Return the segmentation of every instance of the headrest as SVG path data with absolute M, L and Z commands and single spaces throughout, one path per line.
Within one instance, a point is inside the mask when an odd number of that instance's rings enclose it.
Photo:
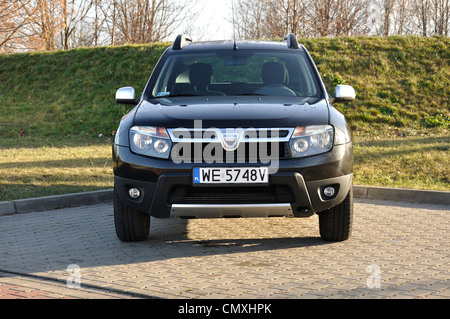
M 205 87 L 209 85 L 211 83 L 213 72 L 211 65 L 210 65 L 206 63 L 196 63 L 191 65 L 189 73 L 189 77 L 190 83 L 197 87 Z
M 265 85 L 276 84 L 286 84 L 288 77 L 287 71 L 283 64 L 276 62 L 268 62 L 263 65 L 262 70 L 262 79 Z

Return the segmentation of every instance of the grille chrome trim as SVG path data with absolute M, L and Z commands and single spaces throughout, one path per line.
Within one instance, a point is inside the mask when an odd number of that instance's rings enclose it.
M 226 133 L 239 133 L 240 137 L 240 142 L 253 143 L 264 142 L 268 143 L 273 142 L 288 142 L 295 128 L 245 128 L 247 129 L 239 128 L 240 129 L 230 128 L 177 128 L 173 129 L 167 129 L 169 135 L 173 143 L 222 143 Z M 269 133 L 279 133 L 272 137 L 267 136 Z M 286 132 L 280 136 L 279 132 Z M 263 137 L 259 137 L 262 133 Z
M 290 203 L 276 203 L 274 204 L 215 204 L 173 204 L 171 207 L 170 218 L 216 218 L 239 217 L 249 218 L 254 217 L 294 217 Z

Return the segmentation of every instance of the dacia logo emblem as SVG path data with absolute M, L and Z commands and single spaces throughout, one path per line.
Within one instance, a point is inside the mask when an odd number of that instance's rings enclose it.
M 233 151 L 237 149 L 239 145 L 241 138 L 243 134 L 243 131 L 237 131 L 233 130 L 231 131 L 227 130 L 225 131 L 221 131 L 221 143 L 223 148 L 227 151 Z

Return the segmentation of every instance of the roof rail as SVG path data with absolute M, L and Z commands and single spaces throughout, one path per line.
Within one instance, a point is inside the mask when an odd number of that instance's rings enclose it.
M 190 37 L 187 35 L 181 34 L 177 36 L 173 44 L 173 49 L 176 50 L 180 50 L 182 49 L 192 41 L 191 37 Z
M 287 41 L 287 44 L 288 48 L 293 49 L 299 49 L 299 45 L 297 39 L 293 33 L 288 33 L 284 39 L 284 41 Z

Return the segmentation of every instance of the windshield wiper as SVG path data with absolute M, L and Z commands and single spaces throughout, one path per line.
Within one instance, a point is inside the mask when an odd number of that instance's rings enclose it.
M 176 94 L 160 96 L 154 97 L 155 98 L 161 98 L 178 97 L 187 97 L 198 96 L 202 96 L 198 94 L 188 93 L 183 93 L 181 94 Z
M 254 93 L 242 93 L 238 94 L 232 94 L 235 96 L 263 96 L 265 95 Z

